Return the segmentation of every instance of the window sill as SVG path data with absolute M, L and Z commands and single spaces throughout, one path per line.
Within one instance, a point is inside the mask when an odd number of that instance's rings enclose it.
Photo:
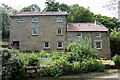
M 101 50 L 103 48 L 96 48 L 97 50 Z
M 44 48 L 44 50 L 49 50 L 51 48 Z
M 57 48 L 57 50 L 62 50 L 63 48 L 64 47 L 60 48 Z
M 32 36 L 37 36 L 37 34 L 32 34 Z
M 57 36 L 62 36 L 62 34 L 57 34 Z

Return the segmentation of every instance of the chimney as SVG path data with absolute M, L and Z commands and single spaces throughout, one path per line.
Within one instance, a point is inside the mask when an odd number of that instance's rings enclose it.
M 99 21 L 98 16 L 96 16 L 95 23 L 95 25 L 99 25 Z

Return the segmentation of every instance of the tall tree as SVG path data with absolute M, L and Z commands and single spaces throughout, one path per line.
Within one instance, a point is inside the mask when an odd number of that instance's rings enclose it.
M 69 14 L 70 10 L 70 8 L 67 4 L 61 3 L 63 4 L 59 4 L 59 11 L 67 11 Z
M 59 11 L 59 2 L 55 2 L 55 0 L 46 0 L 45 5 L 46 3 L 46 7 L 43 11 L 43 12 L 54 11 Z
M 94 20 L 94 14 L 93 13 L 88 10 L 90 9 L 87 9 L 78 5 L 79 4 L 75 4 L 71 6 L 70 7 L 70 12 L 68 17 L 68 21 L 71 22 L 76 22 L 74 23 L 83 22 L 93 22 Z
M 23 7 L 25 8 L 21 9 L 21 12 L 40 12 L 41 10 L 39 6 L 35 4 L 33 4 L 27 7 Z
M 112 32 L 110 34 L 110 46 L 112 54 L 112 56 L 115 56 L 115 54 L 119 54 L 120 56 L 120 33 L 117 28 L 115 28 L 111 30 Z
M 0 12 L 2 19 L 2 24 L 1 22 L 2 26 L 1 24 L 2 28 L 2 40 L 4 41 L 8 41 L 9 40 L 10 30 L 9 31 L 10 23 L 10 17 L 8 17 L 12 14 L 16 13 L 18 11 L 9 6 L 4 4 L 2 4 L 2 6 L 0 8 Z
M 103 16 L 99 14 L 94 16 L 97 16 L 99 18 L 99 22 L 105 26 L 110 29 L 119 28 L 120 26 L 120 22 L 118 21 L 119 20 L 114 17 L 112 19 L 111 17 Z

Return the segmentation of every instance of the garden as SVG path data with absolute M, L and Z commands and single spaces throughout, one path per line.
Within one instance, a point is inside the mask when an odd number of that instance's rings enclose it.
M 90 38 L 88 38 L 82 39 L 81 37 L 80 41 L 76 42 L 73 42 L 67 45 L 64 52 L 59 52 L 53 51 L 55 52 L 48 53 L 44 51 L 38 52 L 28 52 L 24 50 L 5 49 L 2 49 L 3 54 L 2 57 L 3 62 L 2 65 L 3 66 L 2 71 L 2 79 L 5 80 L 11 79 L 12 80 L 17 79 L 17 80 L 26 78 L 37 77 L 59 77 L 64 75 L 73 74 L 81 74 L 81 75 L 85 73 L 94 72 L 104 72 L 106 68 L 111 68 L 111 67 L 106 67 L 106 65 L 110 64 L 108 63 L 105 64 L 105 60 L 100 60 L 96 52 L 96 50 L 91 46 L 92 42 Z M 112 68 L 119 68 L 120 64 L 120 56 L 118 55 L 112 58 L 116 66 L 117 67 L 112 67 Z

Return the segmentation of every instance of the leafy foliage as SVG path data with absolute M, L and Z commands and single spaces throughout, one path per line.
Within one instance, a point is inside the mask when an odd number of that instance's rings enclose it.
M 43 11 L 45 12 L 52 11 L 58 11 L 59 6 L 59 2 L 55 2 L 55 0 L 46 0 L 45 5 L 46 3 L 46 7 Z
M 84 22 L 82 23 L 87 22 L 93 22 L 94 20 L 94 16 L 93 18 L 94 14 L 93 13 L 88 10 L 90 9 L 87 9 L 78 5 L 79 4 L 75 4 L 71 6 L 70 7 L 70 12 L 68 16 L 68 22 L 74 22 L 75 23 Z
M 110 34 L 110 46 L 112 54 L 112 56 L 115 56 L 115 54 L 119 54 L 120 56 L 120 32 L 116 30 L 118 29 L 117 28 L 115 29 L 110 30 L 112 31 Z
M 25 69 L 24 63 L 23 63 L 17 54 L 17 52 L 13 50 L 10 50 L 6 49 L 2 51 L 2 79 L 5 80 L 18 80 L 24 77 Z
M 74 52 L 78 53 L 82 58 L 83 55 L 87 57 L 97 57 L 96 51 L 92 46 L 92 40 L 88 37 L 84 37 L 86 38 L 80 38 L 80 40 L 76 42 L 73 42 L 67 45 L 69 46 L 66 47 L 66 51 L 69 52 Z
M 120 55 L 115 55 L 112 59 L 114 62 L 116 66 L 120 68 Z
M 114 17 L 112 19 L 111 17 L 103 16 L 99 14 L 94 16 L 97 16 L 99 18 L 99 22 L 105 26 L 110 29 L 119 28 L 120 26 L 120 22 L 118 21 L 119 20 Z
M 44 71 L 47 76 L 56 77 L 57 77 L 63 74 L 63 70 L 59 67 L 46 67 L 45 66 Z
M 13 14 L 17 12 L 17 10 L 13 9 L 14 8 L 7 6 L 9 5 L 2 4 L 2 6 L 0 8 L 0 12 L 1 16 L 0 14 L 1 22 L 0 22 L 2 25 L 2 40 L 5 41 L 9 41 L 10 29 L 9 31 L 10 23 L 10 19 L 9 15 Z M 1 29 L 0 28 L 0 30 L 1 30 Z
M 28 66 L 35 66 L 40 64 L 40 60 L 36 54 L 32 53 L 28 58 L 27 62 L 28 60 Z
M 21 12 L 40 12 L 41 10 L 39 6 L 35 4 L 33 4 L 27 7 L 23 7 L 25 8 L 21 9 Z

